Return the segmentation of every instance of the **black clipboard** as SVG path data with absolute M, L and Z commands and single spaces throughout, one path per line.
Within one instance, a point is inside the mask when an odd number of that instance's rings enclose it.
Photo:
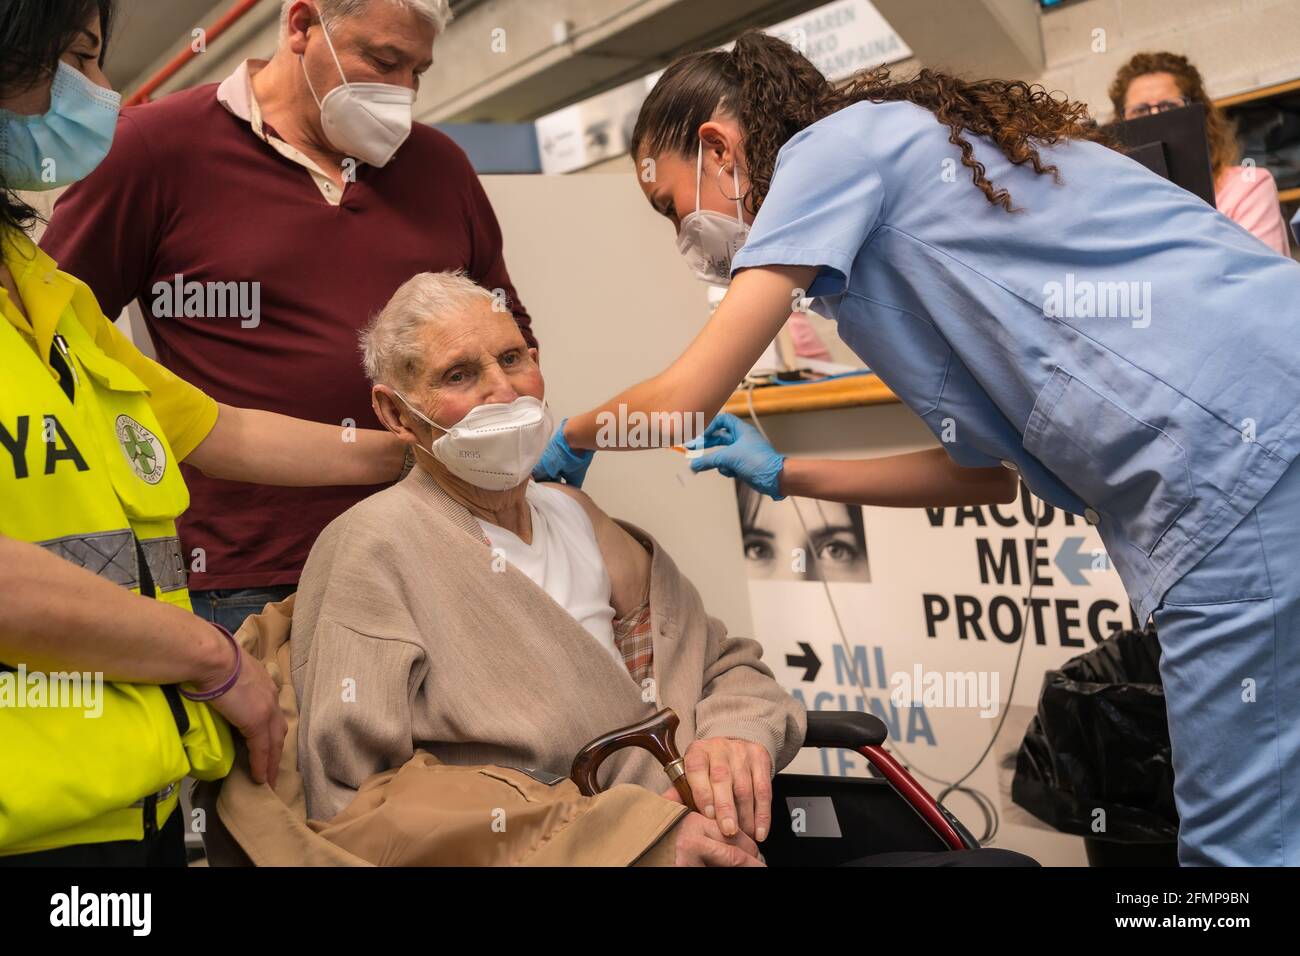
M 1212 206 L 1216 206 L 1214 184 L 1205 121 L 1205 108 L 1200 104 L 1192 104 L 1185 107 L 1113 123 L 1105 128 L 1126 155 L 1167 179 L 1198 196 Z

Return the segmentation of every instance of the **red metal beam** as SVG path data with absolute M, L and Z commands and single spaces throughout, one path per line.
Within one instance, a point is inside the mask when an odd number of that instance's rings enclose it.
M 189 46 L 140 87 L 126 100 L 125 105 L 132 106 L 147 102 L 152 98 L 152 94 L 200 54 Z M 238 0 L 235 4 L 210 27 L 206 30 L 205 45 L 215 41 L 257 5 L 261 0 Z

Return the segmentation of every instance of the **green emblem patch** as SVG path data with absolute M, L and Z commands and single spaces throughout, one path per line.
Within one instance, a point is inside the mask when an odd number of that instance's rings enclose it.
M 117 417 L 115 425 L 116 435 L 133 470 L 140 479 L 151 485 L 157 484 L 163 477 L 167 464 L 165 451 L 161 442 L 152 432 L 130 417 L 124 414 Z

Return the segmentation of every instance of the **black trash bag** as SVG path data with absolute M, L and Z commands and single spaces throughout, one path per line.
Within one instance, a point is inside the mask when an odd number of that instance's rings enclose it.
M 1173 796 L 1173 769 L 1164 695 L 1158 668 L 1159 647 L 1154 630 L 1119 632 L 1092 650 L 1047 673 L 1037 711 L 1018 752 L 1012 787 L 1012 801 L 1059 831 L 1093 839 L 1134 843 L 1168 843 L 1177 839 L 1178 819 Z M 1097 809 L 1105 811 L 1105 830 L 1094 830 Z

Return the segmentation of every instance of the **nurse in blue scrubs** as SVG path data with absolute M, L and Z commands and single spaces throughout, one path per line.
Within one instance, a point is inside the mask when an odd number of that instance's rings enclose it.
M 1017 474 L 1036 495 L 1095 524 L 1141 621 L 1153 615 L 1160 639 L 1181 825 L 1178 853 L 1183 864 L 1300 865 L 1300 464 L 1300 264 L 1280 256 L 1199 199 L 1094 140 L 1084 109 L 1018 83 L 968 83 L 927 70 L 905 83 L 871 72 L 839 91 L 782 41 L 750 32 L 731 51 L 690 54 L 668 68 L 642 108 L 632 146 L 641 187 L 653 207 L 672 222 L 686 260 L 701 278 L 730 283 L 727 297 L 682 356 L 663 373 L 564 423 L 535 475 L 580 482 L 604 423 L 632 413 L 698 413 L 711 420 L 805 294 L 837 324 L 840 336 L 941 440 L 934 451 L 854 462 L 783 459 L 746 424 L 726 416 L 710 427 L 697 468 L 717 468 L 766 493 L 878 505 L 916 506 L 1011 500 Z

